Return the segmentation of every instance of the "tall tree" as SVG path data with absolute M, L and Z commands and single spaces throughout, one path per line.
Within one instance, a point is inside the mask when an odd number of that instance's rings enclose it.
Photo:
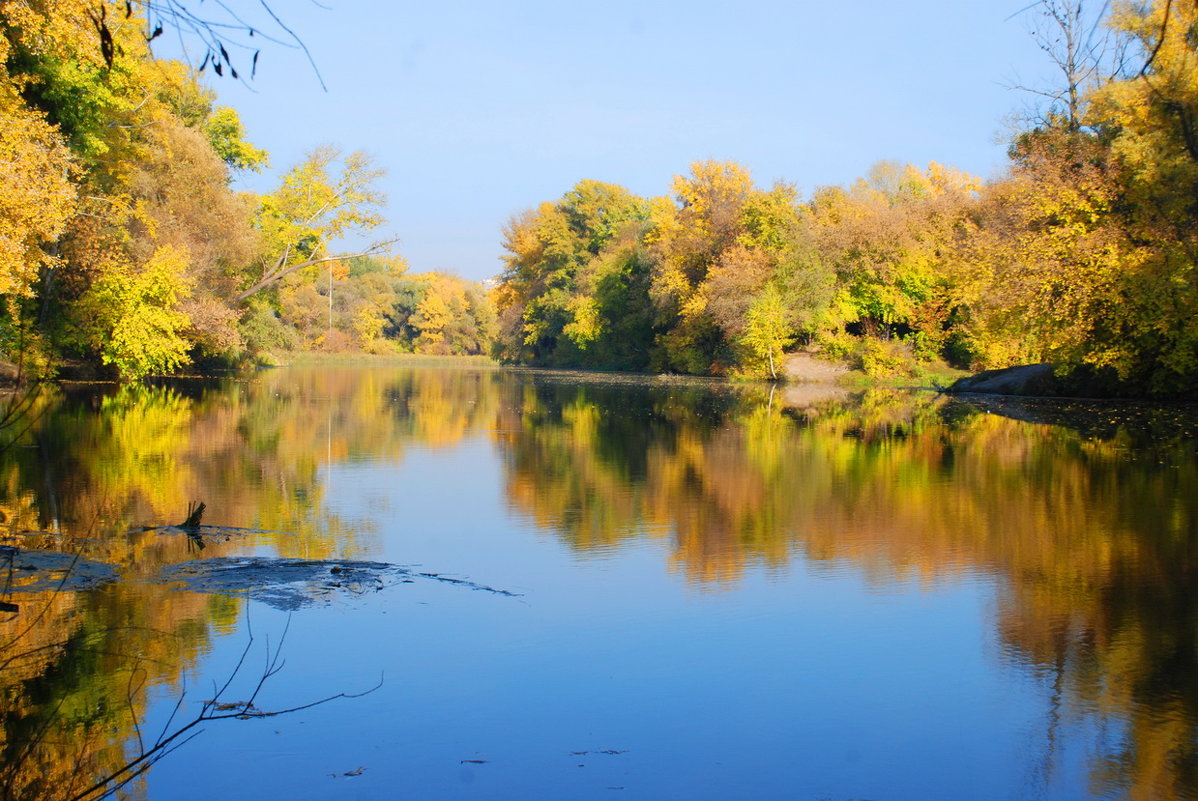
M 643 267 L 638 250 L 647 210 L 645 202 L 619 186 L 584 179 L 554 203 L 543 203 L 537 210 L 514 218 L 505 232 L 506 268 L 495 296 L 501 334 L 501 356 L 543 364 L 637 367 L 648 355 L 629 352 L 626 346 L 634 346 L 635 338 L 622 337 L 626 320 L 638 317 L 644 309 Z
M 1118 165 L 1121 188 L 1119 214 L 1129 237 L 1139 245 L 1140 260 L 1122 276 L 1116 310 L 1120 313 L 1098 331 L 1092 360 L 1114 365 L 1123 374 L 1164 393 L 1184 394 L 1198 387 L 1198 36 L 1198 8 L 1193 3 L 1158 0 L 1147 3 L 1116 3 L 1109 22 L 1117 34 L 1128 40 L 1142 69 L 1108 83 L 1094 94 L 1091 117 L 1109 143 L 1113 161 Z
M 153 60 L 142 35 L 142 20 L 124 3 L 55 0 L 41 4 L 7 3 L 1 6 L 0 114 L 10 118 L 2 136 L 13 155 L 14 192 L 6 192 L 6 234 L 22 241 L 24 274 L 1 290 L 11 300 L 37 292 L 41 303 L 7 307 L 11 318 L 36 321 L 54 344 L 84 358 L 105 361 L 127 376 L 173 367 L 196 344 L 213 351 L 236 347 L 235 314 L 228 306 L 232 275 L 254 257 L 258 239 L 249 226 L 250 205 L 229 186 L 229 167 L 252 168 L 266 155 L 246 143 L 235 112 L 214 110 L 211 97 L 181 65 Z M 42 204 L 35 216 L 22 218 L 17 212 L 24 190 L 36 188 Z M 35 161 L 17 145 L 37 141 Z M 96 42 L 97 20 L 105 20 L 101 42 Z

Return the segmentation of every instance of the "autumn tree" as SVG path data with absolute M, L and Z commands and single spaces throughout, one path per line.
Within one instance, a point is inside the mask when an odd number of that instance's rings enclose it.
M 1126 39 L 1141 70 L 1111 81 L 1094 93 L 1090 119 L 1110 144 L 1112 160 L 1118 167 L 1120 184 L 1120 219 L 1128 237 L 1138 244 L 1137 257 L 1121 273 L 1115 315 L 1098 330 L 1088 361 L 1113 366 L 1122 376 L 1161 394 L 1186 394 L 1198 385 L 1198 233 L 1198 43 L 1193 34 L 1198 23 L 1198 9 L 1193 4 L 1159 1 L 1144 4 L 1116 3 L 1109 22 L 1116 34 Z
M 997 366 L 1027 360 L 1053 360 L 1066 372 L 1078 368 L 1117 379 L 1110 392 L 1185 396 L 1198 372 L 1198 287 L 1195 281 L 1198 172 L 1198 82 L 1198 52 L 1191 34 L 1198 17 L 1194 5 L 1164 1 L 1138 4 L 1115 3 L 1106 22 L 1117 51 L 1125 53 L 1124 70 L 1086 71 L 1071 91 L 1068 115 L 1050 116 L 1016 138 L 1011 150 L 1011 171 L 989 189 L 970 263 L 988 274 L 968 283 L 972 297 L 964 324 L 982 364 Z M 1067 15 L 1058 22 L 1063 32 L 1081 25 L 1081 3 L 1043 3 Z M 1096 58 L 1075 48 L 1079 64 Z M 1053 57 L 1059 66 L 1069 48 Z
M 23 269 L 3 287 L 10 318 L 37 327 L 52 345 L 84 359 L 104 361 L 129 377 L 178 365 L 194 350 L 229 351 L 238 345 L 233 325 L 238 315 L 227 304 L 235 283 L 229 278 L 255 256 L 258 238 L 249 227 L 250 205 L 229 186 L 229 167 L 251 168 L 261 163 L 265 155 L 245 142 L 235 111 L 215 109 L 211 97 L 181 65 L 153 60 L 142 34 L 142 20 L 121 4 L 60 1 L 42 4 L 5 4 L 0 109 L 7 119 L 1 138 L 16 177 L 0 218 L 13 244 L 4 253 L 19 256 Z M 107 19 L 107 41 L 97 43 L 94 19 Z M 26 207 L 33 191 L 40 206 L 31 217 Z M 36 142 L 34 160 L 21 147 Z M 31 298 L 18 308 L 14 300 Z
M 737 341 L 748 350 L 752 358 L 766 363 L 770 379 L 776 380 L 785 348 L 791 343 L 793 337 L 782 295 L 775 285 L 769 283 L 754 301 L 745 315 L 744 331 Z
M 331 242 L 350 233 L 371 230 L 384 222 L 378 210 L 386 199 L 373 184 L 384 174 L 365 153 L 357 152 L 344 156 L 334 146 L 322 146 L 314 150 L 300 163 L 285 174 L 278 189 L 261 198 L 255 222 L 263 238 L 264 255 L 260 270 L 233 299 L 239 303 L 276 283 L 285 275 L 334 260 L 385 252 L 395 240 L 377 242 L 357 253 L 335 254 L 330 251 Z
M 1102 144 L 1089 135 L 1062 128 L 1029 132 L 1014 146 L 1010 172 L 986 188 L 978 205 L 977 224 L 958 252 L 960 260 L 954 270 L 955 338 L 971 366 L 988 368 L 1042 362 L 1080 363 L 1092 351 L 1096 328 L 1117 313 L 1117 283 L 1122 272 L 1132 265 L 1137 256 L 1113 216 L 1119 190 Z
M 618 186 L 587 180 L 579 183 L 555 203 L 544 203 L 536 210 L 514 218 L 505 231 L 505 270 L 495 297 L 500 329 L 500 355 L 505 358 L 543 364 L 637 368 L 648 362 L 647 346 L 642 330 L 648 326 L 646 272 L 640 241 L 648 211 L 644 201 Z
M 315 282 L 298 271 L 283 278 L 274 293 L 263 293 L 254 299 L 242 328 L 254 352 L 278 354 L 282 351 L 319 350 L 381 354 L 416 353 L 435 355 L 482 355 L 490 352 L 495 335 L 495 312 L 482 285 L 452 275 L 434 272 L 414 273 L 402 257 L 363 256 L 326 262 L 319 268 L 327 273 Z
M 150 258 L 140 264 L 120 260 L 108 267 L 78 300 L 75 307 L 76 329 L 83 342 L 97 347 L 103 362 L 114 367 L 122 377 L 138 377 L 153 373 L 170 373 L 187 362 L 191 342 L 184 336 L 189 320 L 179 303 L 191 295 L 193 286 L 186 280 L 186 252 L 169 245 L 155 250 Z
M 651 217 L 652 227 L 647 238 L 653 259 L 652 295 L 658 311 L 658 321 L 663 331 L 657 338 L 655 363 L 658 368 L 691 373 L 707 373 L 714 363 L 732 361 L 723 333 L 708 311 L 705 284 L 709 273 L 725 251 L 736 245 L 741 229 L 741 213 L 751 195 L 756 191 L 748 171 L 736 163 L 708 161 L 691 164 L 691 176 L 676 176 L 672 184 L 673 198 L 658 198 L 653 201 Z
M 782 183 L 768 190 L 756 189 L 746 169 L 733 163 L 704 162 L 693 165 L 692 176 L 674 179 L 675 196 L 643 201 L 612 185 L 583 180 L 560 200 L 514 218 L 506 230 L 507 268 L 493 294 L 500 322 L 499 356 L 529 363 L 640 370 L 651 369 L 697 373 L 740 372 L 768 375 L 772 348 L 757 355 L 746 339 L 750 310 L 767 294 L 781 302 L 787 342 L 811 334 L 824 323 L 835 276 L 815 247 L 794 188 Z
M 0 195 L 0 295 L 12 301 L 29 296 L 41 275 L 56 266 L 57 261 L 45 245 L 54 242 L 64 230 L 75 208 L 76 190 L 70 178 L 73 167 L 68 149 L 53 127 L 40 115 L 24 107 L 9 86 L 0 85 L 0 167 L 5 177 L 4 190 Z
M 970 236 L 973 206 L 981 182 L 973 177 L 933 162 L 924 171 L 912 166 L 884 162 L 874 166 L 869 175 L 847 188 L 829 187 L 817 191 L 806 208 L 818 252 L 836 272 L 836 287 L 824 330 L 831 344 L 844 329 L 861 336 L 885 340 L 892 338 L 906 340 L 917 356 L 934 357 L 943 349 L 954 304 L 954 273 L 959 262 L 959 245 Z

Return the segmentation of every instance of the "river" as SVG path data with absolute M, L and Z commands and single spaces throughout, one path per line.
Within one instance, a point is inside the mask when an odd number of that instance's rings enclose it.
M 1183 407 L 1095 406 L 956 400 L 921 391 L 869 390 L 829 398 L 707 381 L 466 368 L 294 367 L 242 379 L 164 381 L 151 385 L 66 387 L 41 393 L 0 454 L 0 511 L 6 562 L 0 630 L 0 799 L 69 799 L 203 714 L 219 717 L 188 729 L 122 791 L 132 799 L 810 799 L 814 801 L 964 799 L 1198 799 L 1198 465 L 1195 414 Z M 172 529 L 202 500 L 203 528 Z M 46 551 L 74 560 L 56 573 L 34 557 Z

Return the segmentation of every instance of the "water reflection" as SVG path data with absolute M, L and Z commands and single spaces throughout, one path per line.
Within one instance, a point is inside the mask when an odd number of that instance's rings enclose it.
M 340 520 L 331 510 L 328 470 L 335 464 L 400 462 L 411 448 L 449 449 L 469 439 L 487 438 L 502 456 L 507 499 L 512 511 L 586 557 L 654 539 L 667 548 L 670 569 L 701 591 L 734 590 L 750 571 L 785 574 L 797 561 L 865 576 L 877 586 L 989 576 L 1001 590 L 992 623 L 1003 648 L 995 657 L 1041 681 L 1053 703 L 1044 731 L 1043 785 L 1056 768 L 1054 743 L 1076 721 L 1093 723 L 1088 792 L 1097 797 L 1180 799 L 1198 796 L 1198 613 L 1193 588 L 1198 531 L 1198 470 L 1191 418 L 1175 410 L 1076 410 L 978 407 L 923 394 L 881 390 L 788 405 L 765 389 L 712 384 L 485 371 L 324 369 L 271 372 L 252 382 L 178 383 L 104 391 L 66 391 L 47 401 L 28 436 L 0 462 L 0 509 L 10 542 L 82 553 L 123 567 L 128 580 L 99 591 L 16 596 L 22 611 L 3 623 L 3 780 L 12 798 L 48 798 L 127 759 L 151 689 L 177 690 L 186 672 L 241 613 L 230 598 L 176 592 L 148 580 L 161 566 L 191 558 L 184 541 L 134 529 L 181 520 L 190 500 L 205 499 L 214 522 L 269 530 L 251 541 L 217 545 L 212 556 L 252 550 L 313 558 L 373 556 L 379 546 L 369 522 Z
M 1001 576 L 1004 591 L 996 623 L 1010 660 L 1040 670 L 1066 715 L 1097 717 L 1109 730 L 1091 775 L 1093 791 L 1101 797 L 1192 798 L 1198 790 L 1195 714 L 1198 710 L 1198 602 L 1193 591 L 1198 529 L 1198 478 L 1193 437 L 1173 434 L 1193 421 L 1175 410 L 1079 411 L 1082 433 L 1059 426 L 1032 425 L 926 395 L 868 391 L 857 402 L 799 416 L 756 399 L 732 401 L 680 392 L 629 392 L 551 386 L 524 393 L 521 411 L 537 421 L 509 437 L 512 500 L 580 550 L 610 543 L 652 524 L 673 534 L 674 563 L 690 579 L 701 584 L 732 582 L 750 565 L 780 565 L 800 552 L 807 560 L 850 566 L 879 582 L 945 580 L 963 572 Z M 628 418 L 652 421 L 624 437 Z
M 182 693 L 183 676 L 219 633 L 234 629 L 239 603 L 229 597 L 182 593 L 152 581 L 163 566 L 195 558 L 186 538 L 140 529 L 183 520 L 190 501 L 205 498 L 210 511 L 205 521 L 263 529 L 262 535 L 211 545 L 203 554 L 210 558 L 248 550 L 302 558 L 360 557 L 372 551 L 371 531 L 348 525 L 326 511 L 322 469 L 335 462 L 364 456 L 398 459 L 409 444 L 450 445 L 493 414 L 478 404 L 486 374 L 447 371 L 383 376 L 367 372 L 330 370 L 271 374 L 254 382 L 175 382 L 154 386 L 67 390 L 42 398 L 29 433 L 3 453 L 0 465 L 0 531 L 9 545 L 56 550 L 118 565 L 125 580 L 94 592 L 48 592 L 5 595 L 20 611 L 0 615 L 0 799 L 63 799 L 85 790 L 93 780 L 113 773 L 137 753 L 137 721 L 143 721 L 151 692 Z M 3 589 L 19 583 L 19 576 L 0 577 Z

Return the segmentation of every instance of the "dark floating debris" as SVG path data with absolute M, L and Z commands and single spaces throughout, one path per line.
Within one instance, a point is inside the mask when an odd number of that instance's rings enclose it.
M 213 709 L 221 712 L 234 711 L 255 712 L 262 712 L 250 702 L 246 701 L 224 702 L 219 702 L 215 700 L 208 700 L 203 702 L 212 705 Z
M 292 559 L 255 556 L 198 558 L 164 567 L 153 581 L 173 584 L 185 591 L 244 595 L 284 611 L 330 602 L 336 596 L 364 595 L 401 583 L 408 584 L 424 579 L 514 598 L 517 594 L 448 575 L 417 571 L 405 566 L 373 561 Z M 32 592 L 50 590 L 85 591 L 116 580 L 121 576 L 115 566 L 60 552 L 0 545 L 0 595 L 16 592 Z M 179 526 L 146 526 L 132 531 L 186 536 L 189 551 L 201 551 L 214 542 L 228 542 L 235 538 L 281 533 L 261 529 L 201 525 L 206 506 L 203 502 L 192 502 L 185 519 Z M 19 604 L 0 599 L 0 613 L 19 614 Z
M 442 574 L 427 572 L 415 572 L 407 574 L 412 576 L 431 579 L 440 582 L 463 586 L 475 590 L 484 591 L 489 593 L 511 597 L 519 597 L 519 593 L 514 593 L 506 590 L 498 589 L 476 583 L 468 580 L 456 578 Z M 403 583 L 411 583 L 410 580 Z
M 423 578 L 514 598 L 515 593 L 436 573 L 415 572 L 406 567 L 383 562 L 344 560 L 317 560 L 244 556 L 194 560 L 165 567 L 158 581 L 180 585 L 179 589 L 197 592 L 241 594 L 281 610 L 291 611 L 331 600 L 336 595 L 362 595 L 401 583 L 409 583 L 415 578 Z

